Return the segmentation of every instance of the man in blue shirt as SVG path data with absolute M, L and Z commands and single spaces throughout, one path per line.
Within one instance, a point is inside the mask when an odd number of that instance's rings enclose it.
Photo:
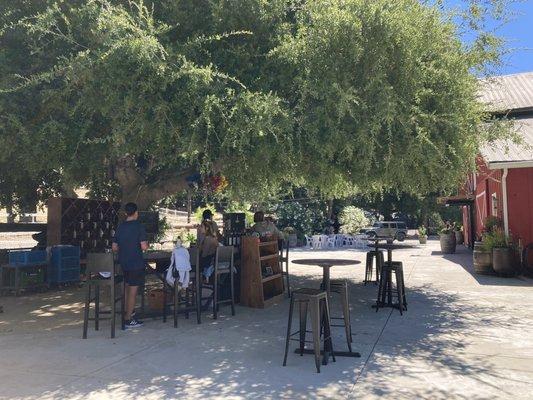
M 144 226 L 138 220 L 138 211 L 136 203 L 127 203 L 124 207 L 127 217 L 125 221 L 120 224 L 113 239 L 113 251 L 118 252 L 119 262 L 123 271 L 126 288 L 125 294 L 126 296 L 125 301 L 126 305 L 125 310 L 125 314 L 126 328 L 132 328 L 142 326 L 142 322 L 138 321 L 132 316 L 135 306 L 136 298 L 138 287 L 144 285 L 145 275 L 145 263 L 143 257 L 143 251 L 148 250 L 148 244 Z

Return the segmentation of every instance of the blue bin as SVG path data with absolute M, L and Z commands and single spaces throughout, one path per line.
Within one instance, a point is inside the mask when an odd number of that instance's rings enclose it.
M 63 246 L 52 246 L 50 264 L 48 270 L 48 283 L 55 284 L 77 282 L 80 280 L 80 248 L 76 246 L 61 245 Z
M 46 263 L 47 259 L 47 254 L 46 250 L 25 250 L 23 251 L 9 251 L 8 256 L 8 260 L 9 264 L 14 265 L 30 265 Z

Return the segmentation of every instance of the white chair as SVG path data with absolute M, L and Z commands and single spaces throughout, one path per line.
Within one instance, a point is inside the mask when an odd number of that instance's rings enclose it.
M 336 246 L 336 239 L 335 235 L 329 235 L 327 238 L 327 248 L 335 248 Z
M 344 243 L 344 235 L 342 234 L 336 234 L 335 237 L 335 243 L 336 247 L 343 247 Z
M 365 248 L 366 242 L 364 239 L 365 237 L 365 235 L 364 235 L 359 234 L 354 236 L 355 246 L 357 249 L 361 249 Z
M 313 241 L 312 237 L 305 235 L 306 243 L 306 247 L 309 248 L 313 248 Z
M 355 242 L 354 238 L 350 235 L 345 235 L 344 238 L 344 245 L 347 247 L 354 247 L 355 243 Z

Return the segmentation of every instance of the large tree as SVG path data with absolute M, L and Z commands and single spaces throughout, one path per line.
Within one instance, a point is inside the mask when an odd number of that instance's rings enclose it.
M 409 0 L 261 1 L 184 0 L 176 1 L 50 0 L 41 2 L 23 1 L 14 8 L 4 4 L 0 42 L 0 149 L 0 167 L 8 179 L 0 180 L 3 198 L 12 196 L 24 181 L 44 195 L 84 184 L 100 195 L 137 201 L 143 208 L 187 187 L 190 175 L 220 173 L 228 177 L 233 194 L 257 198 L 277 192 L 281 186 L 295 184 L 318 190 L 331 197 L 357 191 L 371 191 L 394 187 L 398 190 L 425 192 L 456 184 L 468 169 L 484 137 L 481 128 L 483 114 L 476 98 L 477 81 L 471 70 L 498 57 L 489 41 L 477 48 L 462 46 L 453 23 L 446 21 L 438 7 Z

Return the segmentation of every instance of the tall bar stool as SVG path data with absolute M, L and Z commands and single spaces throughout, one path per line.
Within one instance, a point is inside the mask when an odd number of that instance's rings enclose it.
M 352 335 L 351 321 L 350 317 L 349 300 L 349 291 L 348 282 L 345 280 L 338 279 L 340 280 L 330 280 L 330 292 L 333 293 L 339 294 L 340 296 L 342 308 L 342 317 L 331 317 L 331 320 L 341 320 L 344 322 L 341 324 L 332 324 L 331 327 L 344 327 L 349 352 L 353 352 L 352 351 L 351 343 L 353 342 Z
M 391 306 L 399 309 L 401 315 L 403 315 L 403 311 L 407 311 L 407 304 L 405 290 L 403 271 L 403 266 L 402 262 L 394 262 L 389 263 L 388 262 L 383 265 L 378 288 L 378 294 L 376 304 L 376 313 L 380 307 L 384 307 Z M 394 272 L 395 280 L 394 291 L 393 288 L 392 276 Z M 397 298 L 398 304 L 393 304 L 393 298 Z
M 383 251 L 379 250 L 377 251 L 373 250 L 367 252 L 366 258 L 366 262 L 365 277 L 364 284 L 366 285 L 367 282 L 372 282 L 373 272 L 374 259 L 375 259 L 376 271 L 376 280 L 374 281 L 376 284 L 379 282 L 381 270 L 384 263 L 384 258 Z
M 201 323 L 202 280 L 202 275 L 200 269 L 199 252 L 197 247 L 190 247 L 189 250 L 191 269 L 189 276 L 190 280 L 190 284 L 187 289 L 180 291 L 177 288 L 176 283 L 174 289 L 175 293 L 174 300 L 174 327 L 177 327 L 178 312 L 183 312 L 188 320 L 190 312 L 196 313 L 197 323 Z
M 320 346 L 321 332 L 323 332 L 323 343 L 324 349 L 323 364 L 327 363 L 330 353 L 334 362 L 335 359 L 331 334 L 330 316 L 327 296 L 326 292 L 318 289 L 304 288 L 293 291 L 291 296 L 284 357 L 283 366 L 286 366 L 290 340 L 299 341 L 300 356 L 304 354 L 305 343 L 313 343 L 313 348 L 317 373 L 320 373 Z M 294 306 L 297 301 L 299 305 L 300 322 L 299 330 L 295 332 L 291 332 L 292 321 Z M 307 325 L 307 317 L 308 307 L 311 319 L 311 331 L 313 338 L 312 342 L 306 341 Z M 294 335 L 299 335 L 299 339 L 292 339 Z
M 279 257 L 280 269 L 284 277 L 285 275 L 285 281 L 284 286 L 286 286 L 287 292 L 289 299 L 291 296 L 290 282 L 289 267 L 289 242 L 285 240 L 282 239 L 278 240 L 279 253 Z
M 234 285 L 234 276 L 233 272 L 234 266 L 234 246 L 221 246 L 217 248 L 213 275 L 213 318 L 217 320 L 218 314 L 218 309 L 220 304 L 230 303 L 231 307 L 232 316 L 236 315 L 235 314 Z M 230 298 L 225 300 L 218 300 L 219 276 L 229 274 L 230 286 Z
M 84 311 L 83 334 L 83 339 L 87 339 L 88 323 L 90 320 L 95 322 L 95 330 L 99 331 L 99 324 L 100 320 L 111 320 L 111 338 L 115 337 L 116 314 L 121 314 L 121 329 L 125 330 L 124 311 L 125 306 L 124 301 L 124 295 L 125 289 L 123 277 L 117 277 L 115 271 L 114 255 L 111 253 L 87 253 L 87 257 L 86 272 L 87 276 L 86 285 L 86 297 Z M 110 287 L 110 311 L 105 311 L 100 310 L 100 288 Z M 90 305 L 94 300 L 95 306 L 94 317 L 89 317 Z M 110 273 L 110 278 L 104 278 L 100 275 L 100 272 Z M 121 302 L 120 312 L 116 310 L 116 302 Z M 101 314 L 109 314 L 110 316 L 102 319 Z M 117 290 L 117 286 L 119 286 L 118 297 L 116 296 Z M 94 297 L 92 297 L 92 291 L 94 288 Z

